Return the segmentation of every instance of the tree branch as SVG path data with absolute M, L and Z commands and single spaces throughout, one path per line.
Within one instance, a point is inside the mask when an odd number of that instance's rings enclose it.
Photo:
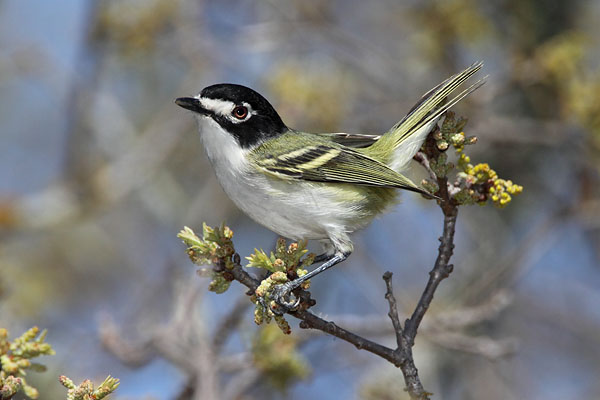
M 365 350 L 377 355 L 389 361 L 399 367 L 401 362 L 392 349 L 364 338 L 340 327 L 333 322 L 325 320 L 306 310 L 290 311 L 289 315 L 304 321 L 299 325 L 303 329 L 310 328 L 319 330 L 337 337 L 354 345 L 356 348 Z M 239 263 L 240 259 L 237 253 L 234 257 L 234 263 L 232 269 L 228 270 L 234 279 L 250 289 L 247 294 L 254 294 L 255 289 L 260 285 L 260 281 L 248 273 Z
M 449 262 L 453 252 L 454 246 L 453 242 L 457 215 L 457 206 L 452 204 L 448 192 L 446 178 L 438 178 L 442 200 L 441 206 L 444 213 L 444 226 L 436 261 L 425 289 L 410 319 L 406 319 L 404 330 L 399 321 L 396 302 L 393 292 L 391 280 L 392 276 L 391 272 L 386 272 L 383 277 L 386 283 L 387 291 L 385 296 L 389 303 L 390 310 L 389 315 L 393 325 L 397 340 L 398 347 L 395 352 L 402 361 L 399 367 L 402 371 L 409 394 L 414 399 L 425 400 L 429 399 L 429 393 L 425 391 L 419 377 L 412 353 L 412 349 L 418 328 L 433 298 L 435 291 L 442 280 L 448 277 L 454 267 Z
M 412 346 L 419 326 L 433 298 L 435 292 L 441 281 L 449 276 L 453 269 L 453 265 L 448 263 L 453 253 L 454 246 L 453 242 L 457 215 L 457 207 L 451 207 L 449 215 L 444 212 L 444 225 L 443 234 L 440 238 L 440 245 L 438 251 L 438 255 L 434 267 L 430 273 L 430 276 L 425 289 L 410 319 L 405 322 L 404 336 L 407 338 Z
M 388 316 L 390 317 L 395 332 L 397 343 L 397 348 L 394 353 L 402 360 L 399 366 L 403 374 L 408 391 L 411 397 L 418 399 L 422 398 L 426 399 L 427 395 L 418 376 L 418 371 L 414 363 L 412 352 L 412 343 L 407 338 L 403 330 L 399 319 L 396 300 L 393 293 L 392 282 L 392 273 L 387 271 L 383 276 L 387 288 L 385 297 L 389 304 L 389 311 Z
M 399 318 L 396 300 L 393 293 L 392 280 L 393 275 L 390 271 L 384 272 L 383 278 L 386 284 L 386 292 L 385 297 L 389 304 L 389 311 L 388 315 L 392 322 L 396 336 L 397 345 L 399 349 L 403 347 L 403 332 Z

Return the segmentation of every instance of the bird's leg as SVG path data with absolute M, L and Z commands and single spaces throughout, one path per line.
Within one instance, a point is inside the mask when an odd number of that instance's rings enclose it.
M 338 251 L 328 258 L 323 264 L 301 277 L 296 278 L 292 281 L 277 285 L 273 287 L 271 297 L 283 309 L 282 313 L 295 309 L 298 305 L 300 300 L 298 299 L 291 301 L 286 300 L 292 291 L 300 286 L 304 282 L 348 258 L 351 253 L 349 252 L 342 252 Z
M 326 253 L 325 253 L 315 256 L 313 263 L 323 262 L 333 257 L 334 256 Z

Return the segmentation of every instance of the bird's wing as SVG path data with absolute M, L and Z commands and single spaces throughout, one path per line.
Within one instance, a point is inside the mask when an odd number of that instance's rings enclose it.
M 348 147 L 355 148 L 362 148 L 367 147 L 371 145 L 377 141 L 382 135 L 353 134 L 349 133 L 341 133 L 316 133 L 314 134 L 326 138 L 330 140 Z
M 289 180 L 302 180 L 319 182 L 348 183 L 360 185 L 397 188 L 409 190 L 432 196 L 431 194 L 415 184 L 411 180 L 380 162 L 350 148 L 338 144 L 324 138 L 320 140 L 298 132 L 291 132 L 270 140 L 251 151 L 250 158 L 255 166 L 270 175 Z

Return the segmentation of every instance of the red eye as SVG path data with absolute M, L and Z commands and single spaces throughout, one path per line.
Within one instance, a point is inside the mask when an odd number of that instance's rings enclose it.
M 235 118 L 242 120 L 245 119 L 248 114 L 248 110 L 246 107 L 242 106 L 237 106 L 233 109 L 232 114 Z

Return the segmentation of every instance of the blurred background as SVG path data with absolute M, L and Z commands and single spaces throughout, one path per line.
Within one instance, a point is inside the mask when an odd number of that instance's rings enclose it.
M 506 209 L 472 206 L 460 209 L 453 275 L 442 284 L 417 339 L 415 358 L 425 387 L 437 399 L 539 399 L 600 398 L 600 301 L 598 168 L 600 161 L 600 2 L 579 0 L 408 1 L 312 0 L 276 1 L 72 0 L 68 1 L 0 0 L 0 324 L 15 336 L 34 324 L 46 329 L 57 354 L 42 360 L 50 370 L 28 375 L 28 381 L 41 391 L 43 399 L 65 398 L 56 376 L 101 381 L 108 373 L 123 380 L 114 399 L 299 399 L 304 398 L 403 399 L 401 372 L 376 357 L 323 334 L 301 331 L 293 321 L 291 338 L 255 325 L 242 287 L 234 283 L 225 295 L 207 292 L 207 280 L 198 276 L 175 235 L 185 224 L 199 231 L 203 220 L 214 226 L 225 220 L 234 231 L 237 251 L 246 256 L 256 247 L 271 249 L 276 237 L 240 213 L 219 187 L 198 140 L 194 117 L 172 103 L 175 97 L 194 95 L 210 83 L 231 82 L 249 85 L 268 97 L 290 127 L 311 131 L 383 132 L 401 118 L 426 90 L 473 62 L 483 59 L 489 82 L 454 110 L 469 119 L 465 133 L 478 136 L 478 144 L 467 149 L 473 162 L 488 162 L 501 176 L 525 187 Z M 355 236 L 356 251 L 349 260 L 314 281 L 311 290 L 318 303 L 313 311 L 382 343 L 394 346 L 381 274 L 391 269 L 403 316 L 413 309 L 434 263 L 443 217 L 435 203 L 407 193 L 399 207 Z M 415 164 L 411 175 L 418 179 L 424 172 Z

